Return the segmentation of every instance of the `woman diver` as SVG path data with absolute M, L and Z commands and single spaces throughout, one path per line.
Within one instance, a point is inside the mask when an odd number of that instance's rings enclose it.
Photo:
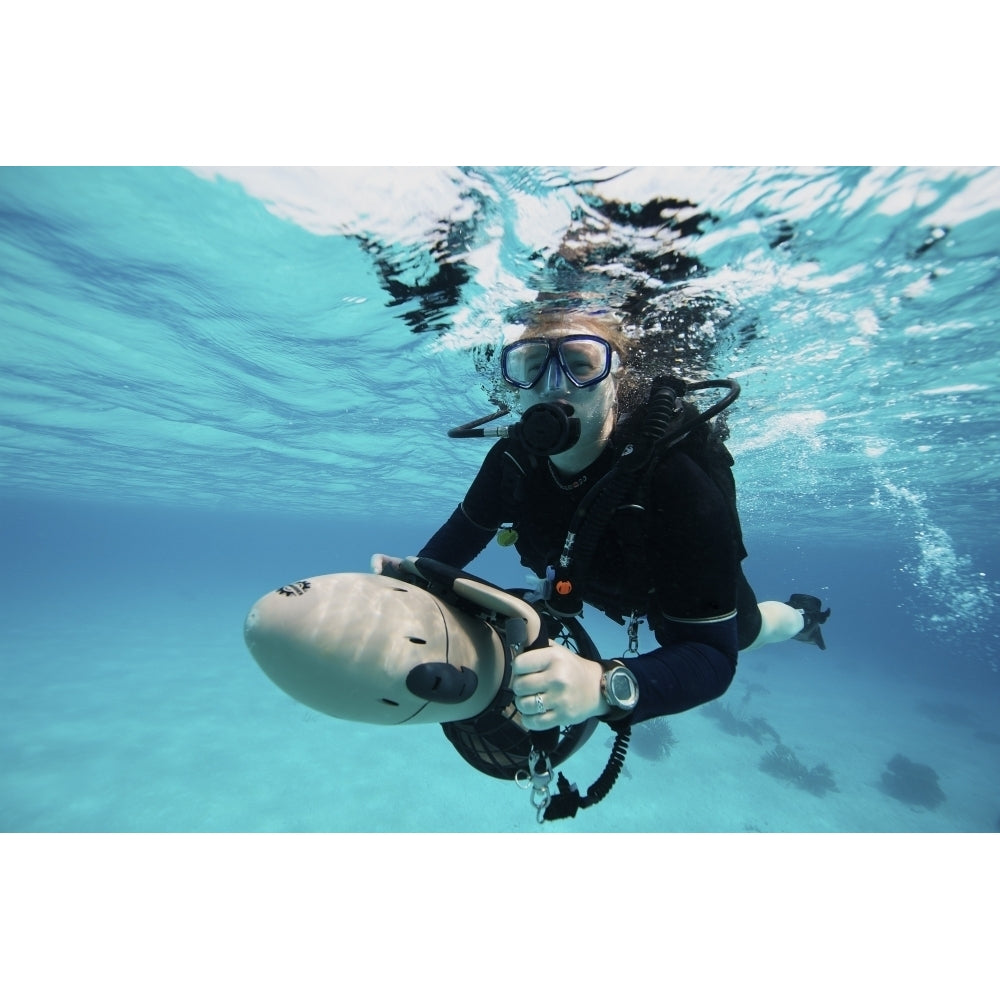
M 576 614 L 584 601 L 630 627 L 632 657 L 596 660 L 556 643 L 522 652 L 512 660 L 511 688 L 523 727 L 534 732 L 575 725 L 594 718 L 635 722 L 685 711 L 724 695 L 733 679 L 739 651 L 793 638 L 825 648 L 819 626 L 830 616 L 815 597 L 793 594 L 787 603 L 757 600 L 741 569 L 744 550 L 728 453 L 705 420 L 690 420 L 694 406 L 677 403 L 685 384 L 672 380 L 663 448 L 649 441 L 655 401 L 627 413 L 631 385 L 625 332 L 612 314 L 556 309 L 539 312 L 501 354 L 502 377 L 516 391 L 524 414 L 519 432 L 499 440 L 489 452 L 462 502 L 417 556 L 461 569 L 474 559 L 492 538 L 515 546 L 523 563 L 538 576 L 547 611 L 556 616 Z M 645 441 L 652 456 L 633 469 L 611 501 L 594 499 Z M 643 618 L 655 635 L 658 647 L 640 655 L 634 637 Z M 395 575 L 401 560 L 377 553 L 371 560 L 374 572 Z

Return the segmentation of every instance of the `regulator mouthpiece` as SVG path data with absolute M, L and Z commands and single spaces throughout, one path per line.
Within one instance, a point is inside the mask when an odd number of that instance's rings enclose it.
M 563 400 L 535 404 L 526 411 L 518 423 L 491 428 L 481 426 L 506 415 L 509 411 L 505 406 L 495 413 L 463 424 L 448 431 L 448 436 L 453 438 L 500 437 L 519 441 L 531 453 L 544 457 L 560 453 L 569 449 L 579 440 L 581 432 L 581 421 L 573 415 L 573 407 Z
M 543 402 L 534 405 L 525 411 L 519 424 L 511 429 L 511 436 L 515 437 L 533 454 L 544 457 L 558 454 L 567 450 L 579 441 L 581 430 L 581 421 L 573 415 L 573 407 L 562 399 L 551 402 Z

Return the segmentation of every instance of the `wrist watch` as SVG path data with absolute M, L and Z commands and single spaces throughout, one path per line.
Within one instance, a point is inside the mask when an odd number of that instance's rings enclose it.
M 638 685 L 634 675 L 620 659 L 601 660 L 603 671 L 601 682 L 601 693 L 610 710 L 604 717 L 606 721 L 616 721 L 630 714 L 636 707 L 639 695 Z

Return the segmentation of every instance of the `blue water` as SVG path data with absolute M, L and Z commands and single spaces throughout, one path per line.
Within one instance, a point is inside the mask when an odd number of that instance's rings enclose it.
M 366 570 L 371 552 L 414 553 L 460 499 L 487 445 L 447 439 L 445 429 L 489 411 L 497 387 L 488 356 L 517 306 L 569 283 L 636 312 L 670 367 L 741 380 L 743 394 L 728 416 L 753 584 L 762 599 L 814 592 L 833 608 L 825 652 L 795 641 L 746 654 L 723 707 L 739 718 L 763 718 L 807 768 L 827 764 L 838 788 L 818 795 L 760 769 L 768 743 L 726 730 L 717 711 L 697 710 L 671 719 L 673 747 L 637 732 L 624 774 L 606 801 L 558 827 L 562 831 L 995 831 L 1000 821 L 1000 567 L 995 516 L 1000 490 L 997 313 L 1000 266 L 1000 169 L 415 170 L 6 169 L 0 170 L 0 531 L 6 592 L 0 608 L 0 829 L 7 831 L 544 831 L 523 791 L 468 768 L 434 727 L 371 728 L 323 717 L 292 701 L 263 676 L 242 644 L 242 620 L 253 601 L 279 584 L 318 573 Z M 886 793 L 880 777 L 897 753 L 934 769 L 945 799 L 937 804 L 906 803 Z M 601 732 L 563 768 L 583 789 L 600 773 L 609 749 Z M 514 556 L 493 546 L 470 568 L 506 587 L 524 584 Z M 567 278 L 550 261 L 569 230 L 594 265 Z M 623 631 L 592 613 L 584 620 L 608 657 L 624 651 Z M 654 218 L 637 211 L 656 198 L 677 200 Z

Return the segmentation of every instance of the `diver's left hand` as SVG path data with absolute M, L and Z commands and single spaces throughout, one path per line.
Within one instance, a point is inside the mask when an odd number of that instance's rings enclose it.
M 515 704 L 521 713 L 522 723 L 527 729 L 537 731 L 578 724 L 592 717 L 607 714 L 607 705 L 601 694 L 600 686 L 603 670 L 600 663 L 582 657 L 564 646 L 554 643 L 544 648 L 529 650 L 515 657 L 512 662 L 512 689 L 515 695 Z
M 372 573 L 398 578 L 402 576 L 402 564 L 403 560 L 399 557 L 390 556 L 382 553 L 376 553 L 371 556 L 370 563 L 370 568 Z

